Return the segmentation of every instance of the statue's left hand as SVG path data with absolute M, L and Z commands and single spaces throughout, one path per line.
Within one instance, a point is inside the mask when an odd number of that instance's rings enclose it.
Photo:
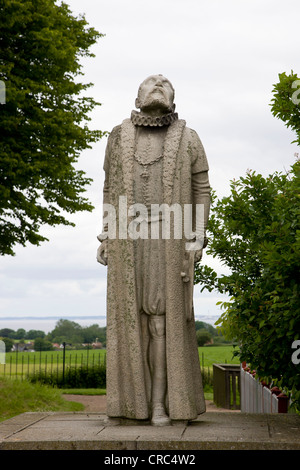
M 203 250 L 202 249 L 200 250 L 195 251 L 194 259 L 194 263 L 195 263 L 199 262 L 202 258 L 202 254 Z
M 97 261 L 105 266 L 107 265 L 107 240 L 104 240 L 99 247 L 97 251 Z

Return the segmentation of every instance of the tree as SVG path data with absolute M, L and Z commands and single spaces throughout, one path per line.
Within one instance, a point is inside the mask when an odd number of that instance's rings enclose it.
M 95 341 L 97 337 L 99 342 L 104 343 L 106 342 L 106 328 L 102 328 L 97 324 L 93 324 L 93 325 L 86 327 L 82 327 L 82 343 L 90 343 L 95 342 Z
M 25 339 L 33 340 L 37 338 L 44 338 L 46 336 L 45 332 L 44 332 L 40 330 L 29 330 L 25 335 Z
M 293 142 L 299 144 L 300 146 L 300 81 L 296 74 L 294 74 L 292 70 L 290 75 L 286 75 L 286 73 L 279 74 L 279 82 L 274 85 L 273 90 L 273 95 L 274 97 L 271 101 L 271 110 L 274 116 L 283 121 L 287 127 L 294 131 L 297 137 Z
M 205 344 L 210 342 L 212 338 L 212 336 L 207 329 L 203 328 L 204 329 L 198 329 L 196 332 L 197 343 L 200 347 L 205 345 Z
M 105 134 L 100 131 L 89 129 L 87 123 L 90 119 L 89 112 L 99 104 L 92 98 L 84 96 L 84 92 L 93 84 L 80 82 L 78 78 L 82 74 L 80 61 L 80 57 L 94 57 L 89 49 L 102 35 L 88 25 L 84 16 L 74 17 L 65 3 L 57 5 L 55 0 L 3 0 L 0 9 L 0 83 L 5 85 L 6 95 L 5 103 L 1 100 L 0 128 L 1 136 L 0 161 L 0 255 L 14 255 L 14 245 L 19 244 L 25 246 L 27 242 L 36 245 L 48 239 L 40 233 L 40 226 L 44 224 L 54 226 L 60 224 L 75 226 L 63 213 L 73 214 L 77 211 L 90 211 L 94 208 L 82 194 L 91 181 L 82 170 L 78 170 L 75 165 L 82 150 L 88 148 Z
M 55 328 L 47 335 L 47 338 L 53 342 L 58 342 L 60 343 L 65 341 L 69 344 L 75 345 L 76 344 L 81 345 L 84 343 L 90 343 L 94 342 L 97 337 L 100 342 L 105 343 L 106 341 L 106 328 L 102 328 L 95 324 L 85 327 L 80 326 L 78 323 L 68 320 L 64 319 L 60 319 L 56 324 Z
M 26 337 L 26 333 L 25 329 L 21 328 L 19 328 L 16 332 L 16 338 L 14 339 L 24 339 Z
M 4 328 L 0 330 L 0 336 L 5 338 L 9 338 L 13 339 L 15 336 L 15 331 L 9 328 Z
M 50 332 L 47 336 L 50 341 L 61 343 L 63 342 L 72 343 L 82 343 L 82 327 L 75 322 L 68 320 L 64 319 L 60 319 L 56 324 L 55 329 Z
M 299 194 L 300 188 L 300 162 L 298 159 L 286 174 L 275 173 L 266 177 L 249 170 L 247 175 L 230 183 L 231 195 L 218 200 L 214 193 L 211 216 L 208 227 L 210 239 L 207 252 L 221 261 L 230 271 L 229 275 L 219 274 L 206 265 L 197 265 L 195 272 L 195 283 L 201 283 L 202 289 L 213 290 L 230 295 L 230 300 L 221 304 L 224 309 L 218 323 L 224 335 L 239 344 L 239 348 L 236 352 L 241 361 L 246 361 L 256 370 L 259 377 L 268 377 L 290 392 L 295 404 L 300 408 L 300 376 L 297 364 L 292 362 L 293 342 L 299 340 L 300 332 L 300 228 L 299 224 L 300 208 Z M 274 101 L 274 113 L 279 113 L 279 103 Z M 300 136 L 300 120 L 295 129 Z
M 51 342 L 46 340 L 42 338 L 36 338 L 34 341 L 34 350 L 37 351 L 48 351 L 53 350 L 53 348 Z
M 197 332 L 200 329 L 205 329 L 212 335 L 210 336 L 215 336 L 218 334 L 217 329 L 212 326 L 212 325 L 202 321 L 196 320 L 195 323 L 195 327 Z
M 299 184 L 300 170 L 300 160 L 293 165 L 289 174 L 275 174 L 265 178 L 252 171 L 245 177 L 231 183 L 231 195 L 219 201 L 215 199 L 209 224 L 210 240 L 207 253 L 219 258 L 224 265 L 230 268 L 230 274 L 220 275 L 206 265 L 197 265 L 195 275 L 195 282 L 202 284 L 202 289 L 213 290 L 230 295 L 230 300 L 222 304 L 224 312 L 218 322 L 225 337 L 240 344 L 237 353 L 242 361 L 246 361 L 262 376 L 272 377 L 293 392 L 296 398 L 296 390 L 300 390 L 300 376 L 291 360 L 293 342 L 300 337 L 300 290 L 299 286 L 300 270 Z
M 2 339 L 0 336 L 0 338 L 5 344 L 5 352 L 9 352 L 11 351 L 14 344 L 14 341 L 10 338 L 6 337 L 2 337 Z

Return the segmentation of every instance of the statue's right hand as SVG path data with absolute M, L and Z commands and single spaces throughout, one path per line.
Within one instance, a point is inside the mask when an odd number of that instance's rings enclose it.
M 101 244 L 97 250 L 97 261 L 103 265 L 106 266 L 107 264 L 107 240 L 104 240 Z

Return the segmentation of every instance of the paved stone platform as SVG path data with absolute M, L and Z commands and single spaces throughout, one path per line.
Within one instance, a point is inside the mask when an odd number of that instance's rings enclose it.
M 88 413 L 84 412 L 68 413 L 33 412 L 22 414 L 0 423 L 0 450 L 131 450 L 237 450 L 300 450 L 300 416 L 290 414 L 256 414 L 216 412 L 207 412 L 194 421 L 190 422 L 174 422 L 171 426 L 163 427 L 153 427 L 149 423 L 121 422 L 117 425 L 109 423 L 104 413 Z

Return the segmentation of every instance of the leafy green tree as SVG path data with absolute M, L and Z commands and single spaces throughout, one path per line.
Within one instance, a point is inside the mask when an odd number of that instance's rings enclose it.
M 212 336 L 214 336 L 218 334 L 217 329 L 212 326 L 212 325 L 202 321 L 197 320 L 196 319 L 195 324 L 196 331 L 200 329 L 205 329 L 209 331 Z
M 40 330 L 28 330 L 30 331 L 26 332 L 25 339 L 33 340 L 37 338 L 45 338 L 46 335 L 45 332 L 44 332 Z
M 273 90 L 273 98 L 271 101 L 271 110 L 274 116 L 283 121 L 285 125 L 296 133 L 296 139 L 292 142 L 300 145 L 300 79 L 292 71 L 290 75 L 286 75 L 286 73 L 279 74 L 279 82 L 274 85 Z
M 289 390 L 293 391 L 293 397 L 299 400 L 300 376 L 297 365 L 292 362 L 292 343 L 300 337 L 300 289 L 299 285 L 300 273 L 300 218 L 299 193 L 300 161 L 293 165 L 289 174 L 272 174 L 267 179 L 251 170 L 245 177 L 231 183 L 231 195 L 220 200 L 214 200 L 209 226 L 210 238 L 207 253 L 219 259 L 230 270 L 229 274 L 219 274 L 209 267 L 201 264 L 196 267 L 195 282 L 202 284 L 202 289 L 215 290 L 229 296 L 231 300 L 222 303 L 224 311 L 218 322 L 225 337 L 240 344 L 236 352 L 242 361 L 246 361 L 257 371 L 259 376 L 270 377 Z
M 92 326 L 83 327 L 76 322 L 65 319 L 60 319 L 56 324 L 55 328 L 47 335 L 47 339 L 53 342 L 65 342 L 72 345 L 76 345 L 79 347 L 84 343 L 93 343 L 98 337 L 98 341 L 105 344 L 106 340 L 106 328 L 102 328 L 96 324 L 90 325 Z
M 51 342 L 46 340 L 43 338 L 36 338 L 34 341 L 34 350 L 37 351 L 49 351 L 53 349 L 52 344 Z
M 26 333 L 25 329 L 21 328 L 20 328 L 16 331 L 15 335 L 15 339 L 22 340 L 26 337 Z
M 82 343 L 82 327 L 75 322 L 68 320 L 64 319 L 60 319 L 56 324 L 55 328 L 47 336 L 48 339 L 53 342 L 58 342 L 60 343 L 65 342 L 70 344 L 77 343 Z
M 94 324 L 92 325 L 87 327 L 83 327 L 82 330 L 82 336 L 83 334 L 82 341 L 84 343 L 90 343 L 94 342 L 97 338 L 99 342 L 104 343 L 105 343 L 106 339 L 106 330 L 105 328 L 101 328 L 98 324 Z
M 93 84 L 80 82 L 79 78 L 82 73 L 81 57 L 93 57 L 90 48 L 102 35 L 88 25 L 84 16 L 74 17 L 65 3 L 57 4 L 56 0 L 2 0 L 0 8 L 0 75 L 1 85 L 5 84 L 6 96 L 5 104 L 1 99 L 0 128 L 1 136 L 0 161 L 0 255 L 14 255 L 14 245 L 19 244 L 25 246 L 27 242 L 36 245 L 48 239 L 39 233 L 41 225 L 46 224 L 53 226 L 60 224 L 75 225 L 63 214 L 94 209 L 89 201 L 82 194 L 92 179 L 86 177 L 84 172 L 75 168 L 80 153 L 102 137 L 103 133 L 98 130 L 90 130 L 87 123 L 90 119 L 89 114 L 98 103 L 92 98 L 85 96 L 85 92 Z
M 11 351 L 14 344 L 14 341 L 10 338 L 6 337 L 2 337 L 2 339 L 0 335 L 0 339 L 5 343 L 5 350 L 6 352 L 10 352 Z
M 230 301 L 221 303 L 224 311 L 218 322 L 222 332 L 227 338 L 238 343 L 239 348 L 236 352 L 241 361 L 247 361 L 257 372 L 258 376 L 271 379 L 290 393 L 295 404 L 300 410 L 300 381 L 299 366 L 292 361 L 293 343 L 300 338 L 300 221 L 300 163 L 298 159 L 286 174 L 276 172 L 266 178 L 254 171 L 248 171 L 246 176 L 230 183 L 231 192 L 229 197 L 224 197 L 219 201 L 214 193 L 211 215 L 208 228 L 210 239 L 207 252 L 220 260 L 223 265 L 229 268 L 229 274 L 219 274 L 209 266 L 198 264 L 195 271 L 195 283 L 210 291 L 215 290 L 223 294 L 228 294 Z M 280 85 L 275 87 L 274 114 L 279 115 L 280 105 L 284 108 L 285 104 L 277 95 Z M 299 115 L 292 102 L 295 118 L 290 115 L 290 119 L 294 124 L 294 129 L 300 137 L 300 120 L 297 121 Z M 288 82 L 290 86 L 296 80 L 294 75 L 293 80 Z M 291 88 L 290 101 L 295 90 Z
M 198 329 L 196 332 L 197 343 L 200 347 L 211 341 L 212 337 L 212 336 L 207 329 L 203 328 L 202 329 Z
M 0 330 L 0 336 L 4 338 L 9 338 L 13 339 L 15 334 L 15 331 L 9 328 L 4 328 Z

